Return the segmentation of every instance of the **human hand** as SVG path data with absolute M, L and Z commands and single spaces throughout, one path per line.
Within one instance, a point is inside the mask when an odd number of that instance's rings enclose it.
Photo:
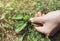
M 51 36 L 55 34 L 59 29 L 60 31 L 60 10 L 56 10 L 58 11 L 53 11 L 46 14 L 46 15 L 40 13 L 42 12 L 39 12 L 35 15 L 38 16 L 38 17 L 31 18 L 30 21 L 34 23 L 42 23 L 44 25 L 42 26 L 35 26 L 35 28 L 36 30 L 49 36 Z

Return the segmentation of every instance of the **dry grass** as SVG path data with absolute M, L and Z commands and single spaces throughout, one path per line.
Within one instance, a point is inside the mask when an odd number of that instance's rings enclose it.
M 42 11 L 43 13 L 47 13 L 54 10 L 59 10 L 60 8 L 60 0 L 0 0 L 0 41 L 16 41 L 14 40 L 18 38 L 16 37 L 20 35 L 16 35 L 15 31 L 14 33 L 15 24 L 18 22 L 16 20 L 12 20 L 12 16 L 16 14 L 17 13 L 22 13 L 23 15 L 23 12 L 25 16 L 26 14 L 32 17 L 33 17 L 33 15 L 39 11 Z M 56 39 L 59 41 L 60 41 L 60 40 Z M 27 41 L 28 41 L 28 40 L 27 39 Z

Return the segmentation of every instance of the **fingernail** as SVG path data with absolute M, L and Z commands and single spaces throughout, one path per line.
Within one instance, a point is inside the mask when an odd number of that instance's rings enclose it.
M 34 20 L 32 19 L 34 18 L 30 18 L 30 21 Z
M 33 18 L 30 18 L 31 21 Z
M 33 22 L 33 18 L 31 18 L 30 21 Z

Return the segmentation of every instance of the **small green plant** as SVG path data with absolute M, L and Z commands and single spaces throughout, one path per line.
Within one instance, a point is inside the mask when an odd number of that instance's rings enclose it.
M 29 41 L 27 40 L 32 41 L 49 41 L 51 40 L 47 37 L 49 36 L 45 36 L 38 32 L 33 28 L 33 25 L 29 20 L 30 17 L 28 15 L 16 14 L 18 15 L 14 15 L 12 19 L 19 21 L 18 22 L 15 27 L 16 27 L 15 30 L 15 31 L 18 35 L 18 33 L 22 33 L 22 35 L 25 35 L 21 37 L 25 37 L 21 40 L 20 41 L 22 41 L 24 39 L 26 39 L 26 41 Z

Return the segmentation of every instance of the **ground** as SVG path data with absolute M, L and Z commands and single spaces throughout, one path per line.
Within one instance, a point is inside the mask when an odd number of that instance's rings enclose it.
M 17 20 L 12 20 L 12 18 L 15 14 L 20 13 L 24 15 L 29 15 L 30 17 L 34 17 L 34 14 L 35 14 L 40 11 L 42 12 L 45 13 L 45 14 L 51 11 L 54 11 L 54 10 L 60 10 L 60 0 L 0 0 L 0 41 L 15 41 L 15 40 L 17 41 L 20 41 L 20 40 L 16 40 L 16 39 L 18 39 L 19 36 L 21 36 L 20 34 L 17 34 L 14 32 L 14 30 L 16 23 L 18 23 L 18 21 Z M 53 37 L 51 37 L 51 39 L 52 41 L 60 41 L 60 38 L 59 37 L 60 37 L 60 35 L 58 34 Z M 34 40 L 35 38 L 31 40 L 29 40 L 28 39 L 26 40 L 26 39 L 22 41 L 37 41 L 37 40 Z M 33 30 L 31 30 L 34 33 L 34 31 Z M 57 36 L 58 38 L 56 38 Z M 43 41 L 43 39 L 41 41 Z M 31 36 L 33 37 L 32 35 Z M 19 38 L 20 39 L 21 37 Z M 29 36 L 28 36 L 29 37 Z M 29 38 L 30 39 L 30 38 Z M 39 40 L 40 41 L 40 40 Z M 44 40 L 45 41 L 45 40 Z

